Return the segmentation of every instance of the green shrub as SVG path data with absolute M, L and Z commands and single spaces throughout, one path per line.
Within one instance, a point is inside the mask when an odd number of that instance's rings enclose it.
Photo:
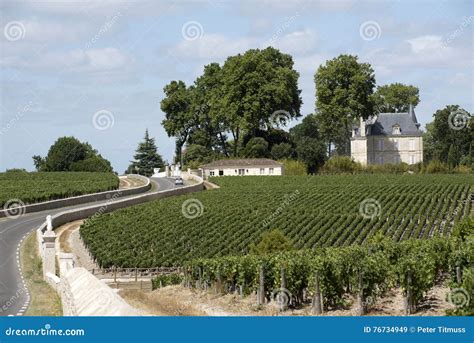
M 284 159 L 279 161 L 280 162 L 284 164 L 284 175 L 306 175 L 307 167 L 305 163 L 300 161 L 288 159 Z
M 293 250 L 293 244 L 290 239 L 285 236 L 280 230 L 276 229 L 271 231 L 263 233 L 261 241 L 256 245 L 252 243 L 249 248 L 251 254 L 255 254 L 260 255 L 278 252 L 284 251 L 288 251 Z
M 322 173 L 352 173 L 360 171 L 364 168 L 362 166 L 360 163 L 353 161 L 350 157 L 344 156 L 334 156 L 329 159 L 324 165 L 322 169 Z
M 443 163 L 438 160 L 433 160 L 429 162 L 425 169 L 425 172 L 430 174 L 435 173 L 448 173 L 449 171 L 449 169 L 447 165 Z
M 165 287 L 167 286 L 180 284 L 183 280 L 183 276 L 181 274 L 173 273 L 171 274 L 167 274 L 158 276 L 152 280 L 152 289 L 154 290 L 161 287 Z

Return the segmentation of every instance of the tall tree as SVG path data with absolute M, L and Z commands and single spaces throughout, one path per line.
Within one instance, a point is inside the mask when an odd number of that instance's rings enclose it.
M 275 120 L 285 119 L 289 120 L 300 117 L 301 98 L 297 83 L 300 74 L 292 68 L 294 64 L 291 55 L 281 53 L 276 49 L 270 47 L 263 50 L 255 49 L 249 50 L 243 54 L 239 54 L 228 58 L 222 68 L 222 83 L 219 94 L 219 104 L 216 111 L 221 114 L 226 127 L 231 133 L 233 140 L 233 154 L 236 155 L 244 135 L 249 132 L 254 132 L 263 126 L 270 126 L 275 124 Z
M 204 146 L 211 151 L 221 152 L 227 156 L 227 137 L 225 133 L 226 129 L 223 123 L 222 113 L 217 105 L 219 101 L 222 81 L 222 70 L 218 63 L 212 63 L 205 66 L 203 74 L 194 81 L 194 89 L 192 103 L 192 108 L 195 113 L 196 121 L 196 125 L 190 134 L 188 143 L 193 144 L 198 144 Z
M 186 84 L 182 81 L 172 81 L 164 87 L 165 98 L 161 102 L 161 108 L 165 115 L 165 119 L 161 122 L 168 135 L 176 138 L 176 151 L 175 153 L 177 162 L 181 161 L 181 153 L 183 145 L 185 144 L 191 131 L 196 124 L 195 113 L 192 108 L 192 102 L 194 87 L 186 87 Z
M 320 129 L 328 143 L 328 149 L 330 154 L 331 145 L 335 144 L 338 150 L 342 153 L 347 155 L 350 151 L 350 138 L 352 126 L 357 118 L 367 118 L 374 113 L 374 100 L 373 93 L 375 85 L 375 78 L 373 68 L 367 63 L 358 63 L 358 56 L 346 55 L 341 55 L 326 62 L 326 64 L 319 67 L 314 77 L 316 86 L 316 107 L 319 117 Z
M 143 142 L 139 143 L 138 147 L 134 156 L 134 160 L 128 170 L 134 169 L 138 174 L 148 176 L 152 176 L 154 168 L 160 168 L 164 166 L 163 158 L 157 153 L 157 147 L 155 143 L 155 139 L 150 137 L 147 128 Z
M 39 171 L 86 171 L 109 172 L 113 171 L 112 167 L 109 161 L 104 158 L 88 143 L 80 142 L 77 138 L 70 136 L 72 137 L 59 137 L 50 148 L 45 158 L 38 155 L 33 156 L 33 160 L 36 168 Z
M 378 112 L 386 112 L 390 113 L 395 112 L 408 112 L 408 107 L 411 103 L 415 107 L 420 103 L 419 94 L 419 90 L 417 87 L 410 85 L 405 85 L 401 83 L 392 83 L 394 84 L 385 85 L 377 87 L 377 91 L 375 93 L 375 101 L 377 106 Z
M 296 146 L 296 153 L 298 159 L 306 164 L 308 169 L 307 173 L 314 173 L 323 165 L 326 158 L 326 154 L 325 143 L 320 132 L 319 125 L 319 117 L 313 114 L 310 114 L 303 118 L 302 123 L 299 124 L 290 129 L 290 134 Z
M 474 141 L 474 126 L 472 116 L 458 105 L 449 105 L 442 109 L 438 110 L 433 114 L 434 120 L 430 131 L 433 138 L 433 146 L 434 154 L 443 162 L 448 162 L 448 157 L 451 144 L 455 147 L 455 153 L 452 152 L 450 162 L 455 165 L 459 164 L 460 159 L 466 156 L 470 157 L 472 156 Z

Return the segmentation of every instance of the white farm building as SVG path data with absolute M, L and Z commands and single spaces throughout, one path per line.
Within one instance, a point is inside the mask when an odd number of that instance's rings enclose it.
M 284 169 L 283 164 L 270 159 L 224 159 L 222 160 L 218 160 L 201 166 L 202 174 L 204 178 L 208 178 L 210 176 L 234 176 L 257 175 L 283 175 Z

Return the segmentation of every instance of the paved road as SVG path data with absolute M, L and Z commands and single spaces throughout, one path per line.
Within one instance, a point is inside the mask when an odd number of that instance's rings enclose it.
M 37 229 L 45 220 L 46 215 L 59 213 L 67 209 L 79 208 L 96 204 L 106 203 L 104 201 L 101 201 L 78 205 L 60 208 L 52 210 L 26 214 L 17 218 L 4 218 L 0 219 L 0 316 L 13 315 L 22 315 L 26 310 L 30 301 L 30 297 L 27 288 L 24 283 L 19 268 L 19 247 L 24 238 L 32 231 Z M 153 190 L 166 190 L 178 187 L 174 185 L 174 179 L 162 178 L 152 178 L 151 180 L 154 185 Z M 119 199 L 125 199 L 132 196 L 126 196 Z

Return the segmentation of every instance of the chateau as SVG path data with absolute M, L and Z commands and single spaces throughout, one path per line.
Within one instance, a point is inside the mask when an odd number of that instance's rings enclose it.
M 373 118 L 366 120 L 361 119 L 359 125 L 353 128 L 351 142 L 351 155 L 354 160 L 365 165 L 370 164 L 397 164 L 403 162 L 409 164 L 415 164 L 423 161 L 423 150 L 422 133 L 412 105 L 410 105 L 408 112 L 398 113 L 380 113 Z

